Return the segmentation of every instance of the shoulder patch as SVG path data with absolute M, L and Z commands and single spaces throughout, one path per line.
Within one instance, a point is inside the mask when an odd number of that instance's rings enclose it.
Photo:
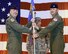
M 58 21 L 58 19 L 56 18 L 54 18 L 53 21 Z
M 16 21 L 12 18 L 11 20 L 10 18 L 11 22 L 12 22 Z

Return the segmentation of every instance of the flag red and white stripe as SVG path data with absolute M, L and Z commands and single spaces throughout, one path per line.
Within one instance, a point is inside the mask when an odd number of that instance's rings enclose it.
M 68 0 L 34 0 L 35 4 L 36 12 L 36 16 L 41 18 L 42 20 L 42 25 L 41 26 L 43 27 L 48 25 L 48 24 L 51 20 L 52 16 L 50 14 L 50 9 L 49 11 L 50 7 L 49 9 L 51 3 L 54 2 L 57 4 L 58 4 L 59 8 L 59 13 L 62 17 L 64 20 L 64 35 L 65 47 L 64 54 L 68 54 Z M 27 24 L 29 12 L 30 10 L 30 4 L 31 0 L 21 0 L 20 5 L 21 5 L 20 8 L 21 8 L 20 11 L 20 15 L 21 19 L 20 20 L 20 24 L 23 25 Z M 0 25 L 0 54 L 7 54 L 6 45 L 8 36 L 7 35 L 6 28 L 5 30 L 5 25 Z M 28 54 L 26 48 L 26 39 L 27 35 L 22 35 L 22 54 Z

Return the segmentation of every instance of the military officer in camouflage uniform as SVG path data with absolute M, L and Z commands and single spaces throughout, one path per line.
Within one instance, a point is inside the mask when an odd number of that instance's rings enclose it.
M 48 43 L 49 45 L 49 37 L 47 36 L 43 37 L 45 38 L 41 38 L 39 37 L 35 39 L 35 54 L 46 54 L 46 52 L 49 47 Z M 34 50 L 33 46 L 34 46 L 32 35 L 31 33 L 27 38 L 28 38 L 27 42 L 27 46 L 28 54 L 34 54 Z M 37 34 L 42 28 L 41 27 L 41 19 L 38 17 L 36 17 L 35 20 L 36 25 L 35 28 Z M 32 30 L 32 26 L 30 29 Z
M 49 32 L 51 33 L 50 40 L 50 48 L 51 54 L 64 54 L 64 46 L 65 44 L 64 43 L 63 30 L 64 25 L 62 17 L 58 14 L 58 8 L 57 4 L 53 3 L 52 3 L 50 8 L 50 12 L 53 18 L 52 17 L 52 21 L 47 25 L 49 26 L 47 26 L 42 30 L 39 32 L 39 36 L 41 37 L 45 37 L 43 36 L 47 35 L 48 31 Z
M 21 54 L 22 49 L 22 45 L 21 34 L 24 33 L 29 33 L 31 31 L 27 28 L 28 26 L 27 27 L 25 26 L 20 25 L 16 20 L 17 14 L 18 16 L 18 11 L 16 7 L 14 6 L 12 7 L 11 7 L 10 11 L 10 15 L 8 19 L 6 21 L 6 30 L 8 34 L 8 38 L 7 45 L 8 54 Z

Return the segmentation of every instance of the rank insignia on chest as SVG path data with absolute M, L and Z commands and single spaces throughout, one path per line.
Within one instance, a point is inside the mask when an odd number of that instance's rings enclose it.
M 53 21 L 58 21 L 58 19 L 56 18 L 54 18 Z
M 16 21 L 12 18 L 11 20 L 10 18 L 11 22 L 12 22 Z

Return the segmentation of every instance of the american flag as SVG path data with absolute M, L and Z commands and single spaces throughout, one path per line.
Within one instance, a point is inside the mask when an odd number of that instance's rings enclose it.
M 7 18 L 10 16 L 9 11 L 12 6 L 16 6 L 20 11 L 20 0 L 13 0 L 15 1 L 11 0 L 0 0 L 0 24 L 5 24 Z M 17 19 L 19 23 L 20 19 L 19 21 L 20 18 L 20 12 L 19 10 L 18 18 Z
M 28 16 L 30 11 L 31 0 L 18 0 L 20 1 L 16 0 L 0 0 L 0 54 L 7 54 L 6 45 L 8 36 L 7 35 L 5 28 L 5 21 L 8 16 L 7 15 L 7 14 L 10 15 L 8 14 L 9 10 L 8 10 L 10 6 L 12 6 L 13 3 L 15 5 L 17 3 L 17 7 L 18 5 L 20 8 L 19 7 L 20 12 L 19 15 L 20 13 L 20 18 L 16 20 L 20 20 L 18 22 L 20 21 L 20 24 L 23 25 L 27 24 L 28 20 Z M 35 7 L 36 11 L 36 16 L 41 18 L 42 20 L 42 25 L 41 26 L 43 27 L 48 25 L 48 24 L 51 20 L 52 16 L 50 14 L 50 6 L 52 2 L 53 4 L 53 2 L 57 4 L 58 4 L 59 8 L 59 13 L 62 17 L 64 20 L 64 32 L 63 30 L 64 34 L 64 38 L 65 44 L 64 54 L 68 54 L 68 0 L 34 0 Z M 26 41 L 27 35 L 22 35 L 23 39 L 22 37 L 22 54 L 28 54 L 26 47 Z M 11 2 L 11 5 L 8 5 L 8 2 L 10 4 Z M 17 2 L 19 2 L 18 4 Z M 5 14 L 6 16 L 4 16 Z

